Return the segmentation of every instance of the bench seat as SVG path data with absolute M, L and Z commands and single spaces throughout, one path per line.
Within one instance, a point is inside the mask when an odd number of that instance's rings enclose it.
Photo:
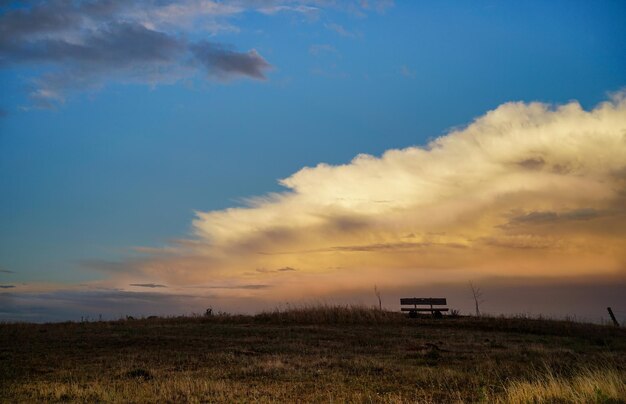
M 430 313 L 435 318 L 443 318 L 443 313 L 450 310 L 446 307 L 440 307 L 447 305 L 447 298 L 418 298 L 414 297 L 412 298 L 400 298 L 400 306 L 413 306 L 411 307 L 401 307 L 401 312 L 408 312 L 410 318 L 417 318 L 420 313 Z M 423 307 L 425 306 L 431 306 L 429 307 Z

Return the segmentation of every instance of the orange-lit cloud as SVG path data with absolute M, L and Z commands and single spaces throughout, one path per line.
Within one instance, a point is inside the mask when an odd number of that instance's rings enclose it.
M 571 278 L 593 276 L 624 277 L 626 262 L 626 100 L 622 93 L 586 112 L 576 101 L 556 107 L 540 103 L 506 103 L 480 117 L 463 129 L 455 130 L 425 146 L 388 151 L 380 157 L 360 155 L 346 165 L 306 167 L 280 182 L 287 191 L 248 200 L 247 206 L 199 213 L 193 223 L 194 238 L 178 241 L 162 249 L 138 248 L 144 257 L 115 265 L 104 263 L 99 266 L 113 273 L 111 282 L 119 287 L 147 283 L 168 285 L 168 291 L 210 289 L 214 295 L 289 299 L 320 296 L 339 290 L 369 288 L 374 284 L 390 287 L 488 277 Z

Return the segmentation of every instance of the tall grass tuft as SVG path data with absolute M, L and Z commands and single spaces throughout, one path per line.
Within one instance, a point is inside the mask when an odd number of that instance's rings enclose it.
M 538 373 L 534 380 L 513 381 L 505 389 L 505 394 L 494 401 L 502 403 L 570 403 L 626 403 L 626 373 L 615 369 L 583 369 L 571 378 L 567 378 L 556 375 L 552 372 Z

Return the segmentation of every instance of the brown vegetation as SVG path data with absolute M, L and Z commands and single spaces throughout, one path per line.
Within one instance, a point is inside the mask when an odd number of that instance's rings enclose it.
M 202 401 L 219 402 L 240 401 L 466 402 L 626 402 L 626 331 L 612 327 L 561 321 L 521 318 L 502 318 L 448 317 L 438 321 L 427 318 L 409 319 L 403 314 L 361 307 L 313 306 L 277 310 L 253 316 L 224 315 L 54 324 L 0 324 L 0 402 L 77 401 L 159 402 Z

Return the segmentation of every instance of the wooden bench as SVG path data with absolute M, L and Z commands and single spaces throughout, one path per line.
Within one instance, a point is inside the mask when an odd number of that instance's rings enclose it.
M 449 309 L 445 307 L 441 308 L 436 308 L 432 306 L 444 306 L 448 304 L 446 298 L 400 298 L 400 306 L 405 306 L 410 305 L 414 307 L 401 307 L 401 311 L 405 312 L 409 312 L 409 317 L 416 318 L 420 312 L 430 312 L 434 318 L 439 318 L 443 317 L 442 312 L 447 312 Z M 426 306 L 431 306 L 428 308 L 417 306 Z

